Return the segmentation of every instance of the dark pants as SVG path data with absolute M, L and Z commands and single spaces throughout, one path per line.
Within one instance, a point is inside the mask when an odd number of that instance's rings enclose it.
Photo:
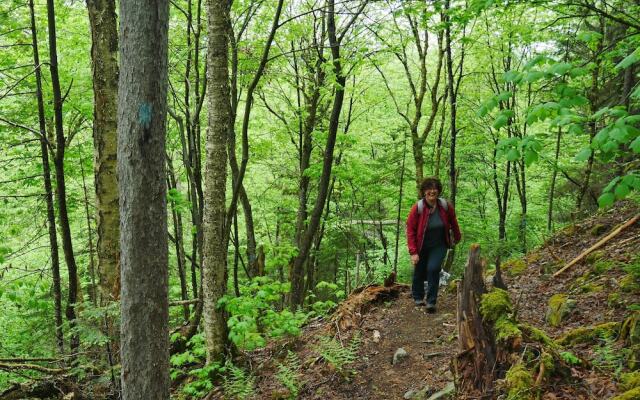
M 425 279 L 428 283 L 427 297 L 426 300 L 427 304 L 436 305 L 437 299 L 441 267 L 446 254 L 447 248 L 443 246 L 431 248 L 423 248 L 420 254 L 419 260 L 417 264 L 414 268 L 412 288 L 412 293 L 414 300 L 423 300 L 425 296 L 424 285 Z

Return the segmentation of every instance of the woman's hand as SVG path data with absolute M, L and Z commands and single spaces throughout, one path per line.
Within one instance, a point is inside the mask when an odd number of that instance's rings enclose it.
M 411 255 L 411 261 L 414 266 L 416 266 L 419 260 L 419 256 L 418 254 L 415 254 Z

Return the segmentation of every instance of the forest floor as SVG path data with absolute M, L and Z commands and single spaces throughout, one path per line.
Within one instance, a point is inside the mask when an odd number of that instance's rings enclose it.
M 396 284 L 391 287 L 372 286 L 351 294 L 329 319 L 311 321 L 299 338 L 291 342 L 274 343 L 264 349 L 245 354 L 245 362 L 250 365 L 256 380 L 256 399 L 434 399 L 444 395 L 452 384 L 451 361 L 458 351 L 456 328 L 456 295 L 446 288 L 441 289 L 437 313 L 428 315 L 424 309 L 414 306 L 408 286 Z M 637 206 L 624 205 L 566 228 L 546 241 L 544 245 L 528 254 L 518 262 L 505 262 L 505 279 L 520 322 L 526 322 L 545 331 L 554 340 L 573 329 L 611 322 L 622 323 L 632 312 L 629 307 L 640 303 L 637 278 L 623 290 L 620 283 L 631 276 L 625 272 L 625 265 L 640 262 L 640 222 L 633 225 L 605 244 L 599 251 L 556 278 L 551 275 L 563 265 L 588 248 L 620 224 L 638 213 Z M 582 360 L 570 368 L 570 376 L 546 379 L 532 390 L 542 399 L 608 399 L 621 392 L 617 384 L 620 374 L 629 370 L 630 345 L 617 337 L 618 328 L 610 335 L 598 335 L 588 340 L 566 345 L 563 349 Z M 545 318 L 550 297 L 559 293 L 570 299 L 571 307 L 558 326 L 551 326 Z M 402 347 L 407 355 L 394 363 L 394 356 Z M 451 393 L 453 398 L 464 398 Z

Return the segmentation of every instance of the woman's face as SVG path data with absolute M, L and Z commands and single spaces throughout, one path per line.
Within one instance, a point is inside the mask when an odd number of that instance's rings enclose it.
M 430 203 L 432 203 L 436 201 L 439 195 L 439 192 L 437 188 L 428 188 L 424 190 L 425 199 Z

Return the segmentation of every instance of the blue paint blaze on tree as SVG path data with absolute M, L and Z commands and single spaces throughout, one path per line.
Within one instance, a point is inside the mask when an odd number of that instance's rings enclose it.
M 148 103 L 142 103 L 139 108 L 138 112 L 138 116 L 139 122 L 143 128 L 148 129 L 150 126 L 152 118 L 152 105 Z

